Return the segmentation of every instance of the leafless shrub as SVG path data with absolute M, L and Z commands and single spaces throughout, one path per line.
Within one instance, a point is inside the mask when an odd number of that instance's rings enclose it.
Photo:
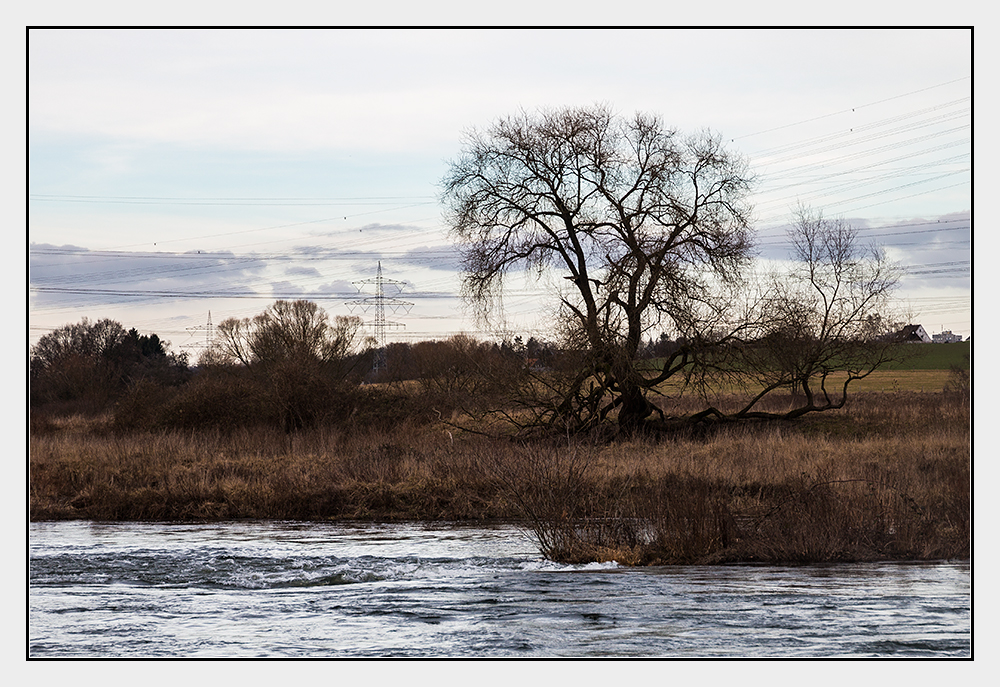
M 972 387 L 971 370 L 971 355 L 966 351 L 964 364 L 950 366 L 948 380 L 945 386 L 945 392 L 957 394 L 967 399 L 971 398 Z

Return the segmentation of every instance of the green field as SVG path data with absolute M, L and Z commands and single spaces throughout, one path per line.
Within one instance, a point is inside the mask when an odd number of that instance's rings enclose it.
M 901 360 L 885 366 L 884 370 L 949 370 L 953 365 L 965 368 L 969 368 L 969 358 L 971 342 L 963 342 L 944 344 L 905 344 L 900 347 Z
M 883 366 L 865 378 L 852 383 L 851 392 L 895 392 L 902 391 L 925 392 L 942 392 L 952 377 L 951 371 L 952 365 L 969 370 L 971 342 L 959 342 L 948 344 L 904 344 L 899 347 L 898 360 Z M 684 383 L 679 377 L 663 384 L 659 389 L 665 393 L 678 393 Z M 830 379 L 832 389 L 843 378 L 843 374 L 833 374 Z M 734 387 L 720 390 L 734 393 L 738 390 Z M 663 364 L 660 359 L 653 364 Z

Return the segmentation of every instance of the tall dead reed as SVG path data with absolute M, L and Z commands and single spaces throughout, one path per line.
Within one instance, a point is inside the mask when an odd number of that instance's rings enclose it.
M 813 418 L 806 422 L 716 427 L 703 436 L 654 441 L 643 439 L 604 446 L 537 447 L 494 455 L 493 466 L 523 513 L 546 557 L 565 562 L 612 560 L 629 564 L 705 563 L 736 561 L 774 561 L 795 562 L 962 558 L 970 556 L 971 467 L 967 408 L 947 394 L 899 395 L 887 404 L 884 397 L 862 399 L 853 412 Z
M 193 520 L 236 518 L 519 521 L 533 533 L 544 556 L 569 563 L 608 559 L 630 564 L 962 558 L 970 556 L 970 428 L 967 397 L 956 394 L 913 394 L 859 396 L 844 410 L 803 418 L 796 422 L 709 426 L 689 433 L 608 442 L 549 438 L 523 441 L 457 433 L 453 428 L 422 423 L 385 428 L 320 427 L 291 433 L 264 428 L 137 431 L 115 434 L 101 421 L 66 418 L 48 421 L 30 440 L 30 511 L 32 519 Z
M 44 434 L 31 440 L 30 505 L 32 519 L 173 520 L 247 518 L 288 519 L 424 519 L 458 519 L 508 517 L 510 513 L 496 511 L 489 477 L 477 473 L 465 455 L 455 455 L 443 431 L 432 436 L 418 428 L 395 436 L 380 432 L 346 434 L 338 430 L 320 429 L 289 435 L 279 430 L 256 428 L 232 432 L 204 431 L 139 432 L 125 436 L 94 434 Z

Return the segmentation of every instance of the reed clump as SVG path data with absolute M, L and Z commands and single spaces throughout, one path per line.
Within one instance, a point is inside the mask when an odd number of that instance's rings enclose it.
M 952 393 L 858 394 L 845 409 L 785 422 L 706 425 L 675 434 L 617 440 L 541 437 L 530 440 L 464 431 L 422 415 L 411 421 L 401 412 L 394 426 L 360 423 L 322 424 L 292 432 L 269 426 L 212 426 L 190 429 L 116 428 L 112 417 L 33 417 L 30 451 L 30 515 L 32 519 L 153 520 L 211 520 L 224 519 L 506 521 L 519 523 L 533 534 L 544 556 L 562 562 L 616 561 L 633 565 L 750 561 L 797 562 L 966 558 L 970 556 L 971 510 L 971 445 L 968 395 Z
M 499 467 L 528 517 L 546 557 L 566 562 L 610 560 L 631 564 L 710 563 L 745 561 L 804 562 L 969 558 L 971 530 L 971 470 L 968 404 L 948 394 L 884 395 L 861 398 L 852 410 L 803 422 L 715 427 L 703 435 L 660 441 L 636 440 L 593 449 L 577 447 L 506 458 L 507 464 Z

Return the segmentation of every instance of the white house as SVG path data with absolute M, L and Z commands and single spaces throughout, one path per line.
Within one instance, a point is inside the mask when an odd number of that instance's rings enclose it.
M 940 333 L 932 335 L 933 343 L 953 343 L 962 341 L 962 336 L 953 334 L 949 329 Z

